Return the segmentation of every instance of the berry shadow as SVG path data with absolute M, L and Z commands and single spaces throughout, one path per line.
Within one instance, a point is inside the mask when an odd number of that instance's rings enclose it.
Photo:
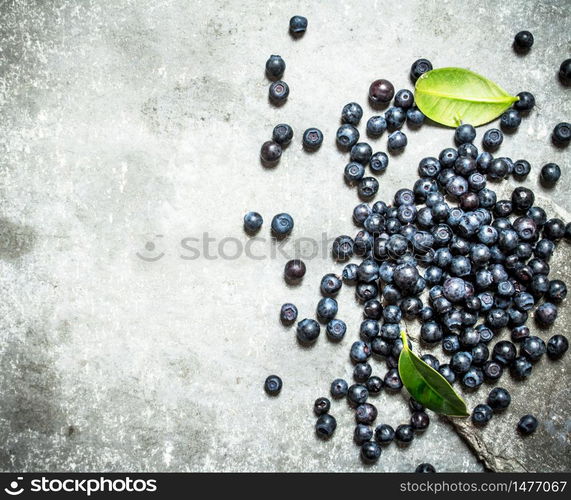
M 368 101 L 371 108 L 376 111 L 383 111 L 387 109 L 390 105 L 392 100 L 391 98 L 391 101 L 384 102 L 378 101 L 374 101 L 369 97 L 368 96 Z
M 282 100 L 278 100 L 272 99 L 269 95 L 268 97 L 268 101 L 271 106 L 275 108 L 280 108 L 284 106 L 286 104 L 287 100 L 287 99 Z
M 275 161 L 269 162 L 268 161 L 263 159 L 260 156 L 260 162 L 264 168 L 272 169 L 276 167 L 279 163 L 279 159 Z

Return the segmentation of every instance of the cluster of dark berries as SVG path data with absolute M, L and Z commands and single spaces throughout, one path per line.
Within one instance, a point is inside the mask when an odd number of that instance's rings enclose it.
M 272 218 L 271 227 L 272 234 L 276 237 L 285 237 L 292 232 L 294 225 L 294 221 L 291 215 L 284 213 L 279 213 Z M 253 234 L 259 231 L 263 223 L 263 217 L 258 212 L 250 211 L 244 217 L 244 228 L 248 234 Z
M 260 156 L 263 163 L 267 166 L 273 166 L 278 162 L 282 155 L 283 149 L 289 145 L 293 138 L 294 133 L 292 127 L 287 124 L 279 124 L 274 127 L 271 140 L 265 142 L 261 147 Z M 283 58 L 278 55 L 271 55 L 266 62 L 266 73 L 272 81 L 269 88 L 269 97 L 271 102 L 276 105 L 281 105 L 287 100 L 290 91 L 287 83 L 281 79 L 285 71 L 286 64 Z M 323 134 L 320 129 L 312 127 L 305 130 L 302 136 L 302 143 L 304 148 L 308 151 L 314 151 L 318 149 L 323 142 Z M 290 30 L 291 34 L 297 37 L 303 34 L 307 27 L 307 19 L 301 16 L 293 16 L 290 21 Z
M 361 202 L 353 209 L 353 220 L 360 228 L 355 236 L 341 235 L 332 244 L 332 255 L 339 263 L 357 257 L 361 262 L 346 263 L 341 276 L 331 272 L 322 277 L 315 318 L 305 318 L 296 323 L 297 340 L 304 345 L 316 343 L 323 323 L 329 341 L 342 342 L 348 327 L 337 317 L 338 304 L 335 298 L 344 284 L 354 286 L 357 299 L 362 304 L 364 317 L 359 329 L 360 340 L 352 342 L 348 352 L 353 363 L 353 385 L 338 377 L 330 385 L 332 400 L 345 399 L 355 413 L 354 441 L 360 446 L 360 456 L 367 464 L 378 461 L 383 447 L 394 441 L 404 447 L 429 426 L 430 419 L 423 406 L 410 398 L 411 420 L 394 428 L 386 423 L 376 424 L 378 410 L 369 399 L 384 391 L 398 394 L 403 386 L 397 366 L 403 343 L 400 335 L 404 321 L 420 321 L 420 342 L 425 348 L 439 344 L 450 361 L 442 363 L 431 353 L 420 357 L 450 383 L 476 392 L 484 382 L 496 383 L 505 373 L 522 380 L 530 377 L 535 363 L 546 354 L 555 361 L 568 350 L 568 338 L 554 334 L 547 342 L 531 334 L 526 324 L 532 311 L 539 328 L 549 328 L 557 317 L 557 305 L 567 297 L 566 283 L 550 277 L 549 261 L 559 240 L 571 241 L 571 225 L 550 217 L 536 204 L 533 190 L 518 186 L 508 199 L 499 199 L 489 184 L 509 178 L 524 179 L 532 169 L 528 161 L 492 155 L 502 144 L 503 132 L 495 128 L 484 132 L 482 152 L 475 144 L 476 130 L 469 124 L 461 124 L 454 132 L 456 146 L 443 149 L 437 157 L 425 157 L 418 163 L 419 178 L 410 189 L 399 189 L 389 203 L 374 199 L 379 186 L 376 178 L 365 175 L 367 165 L 374 175 L 388 168 L 388 154 L 375 152 L 369 144 L 361 141 L 357 127 L 363 116 L 363 108 L 353 101 L 343 108 L 336 143 L 351 155 L 344 173 L 347 181 L 358 185 L 358 195 L 371 203 Z M 406 88 L 396 92 L 390 81 L 381 78 L 370 85 L 369 96 L 372 105 L 394 103 L 383 115 L 376 115 L 367 120 L 367 134 L 374 139 L 389 130 L 388 152 L 401 151 L 408 142 L 402 125 L 420 126 L 425 117 L 414 105 L 414 94 Z M 506 389 L 497 386 L 471 414 L 474 425 L 486 425 L 495 413 L 507 410 L 512 398 Z M 533 94 L 522 91 L 513 107 L 499 118 L 503 131 L 516 131 L 523 115 L 536 105 Z M 332 403 L 327 397 L 319 397 L 314 404 L 316 434 L 329 439 L 335 432 L 338 423 L 330 413 Z M 306 272 L 304 263 L 296 259 L 287 263 L 283 274 L 288 281 L 299 281 Z M 539 423 L 533 415 L 523 415 L 516 426 L 522 435 L 534 433 Z M 542 168 L 541 181 L 552 186 L 560 176 L 560 168 L 551 162 Z M 288 326 L 298 321 L 298 309 L 289 302 L 281 307 L 280 320 Z M 564 147 L 569 141 L 569 124 L 561 123 L 553 130 L 553 142 Z M 411 66 L 411 79 L 415 81 L 433 67 L 427 59 L 420 59 Z M 532 33 L 519 33 L 514 44 L 519 48 L 532 47 Z M 273 395 L 282 387 L 278 376 L 266 379 L 266 390 Z M 371 360 L 385 361 L 386 370 L 382 376 L 375 374 Z M 435 472 L 433 465 L 420 463 L 416 472 Z M 498 340 L 505 328 L 510 330 L 512 340 Z M 560 74 L 562 81 L 570 66 L 563 63 Z

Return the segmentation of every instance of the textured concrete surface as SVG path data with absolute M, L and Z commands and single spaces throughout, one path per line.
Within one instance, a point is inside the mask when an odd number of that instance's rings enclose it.
M 296 218 L 295 237 L 317 238 L 355 232 L 350 216 L 357 194 L 342 182 L 345 158 L 333 145 L 341 106 L 354 99 L 365 105 L 367 87 L 374 78 L 387 77 L 398 87 L 410 86 L 407 69 L 417 57 L 429 57 L 436 66 L 466 66 L 490 77 L 511 91 L 530 90 L 536 94 L 538 106 L 516 135 L 507 137 L 502 154 L 528 158 L 534 167 L 526 185 L 535 186 L 541 164 L 558 161 L 565 173 L 556 190 L 542 195 L 558 205 L 557 212 L 569 220 L 568 152 L 552 149 L 547 138 L 554 124 L 570 117 L 568 94 L 554 78 L 560 62 L 569 55 L 568 2 L 483 2 L 470 10 L 460 1 L 401 2 L 399 6 L 381 1 L 255 2 L 246 13 L 243 2 L 169 0 L 5 1 L 0 7 L 0 470 L 153 470 L 408 471 L 424 460 L 445 471 L 482 471 L 482 465 L 452 428 L 435 416 L 428 432 L 407 450 L 390 447 L 376 466 L 364 468 L 351 441 L 352 415 L 343 403 L 333 405 L 339 426 L 335 439 L 323 444 L 313 436 L 312 400 L 326 392 L 331 378 L 351 375 L 347 351 L 361 319 L 350 288 L 341 291 L 339 316 L 349 323 L 349 336 L 340 346 L 321 339 L 311 350 L 298 347 L 292 330 L 281 326 L 276 318 L 282 301 L 295 301 L 303 317 L 313 315 L 321 275 L 342 268 L 321 256 L 309 260 L 303 285 L 287 288 L 281 278 L 285 255 L 270 256 L 276 244 L 257 242 L 254 252 L 266 259 L 232 258 L 235 246 L 250 241 L 241 228 L 243 213 L 255 209 L 265 216 L 264 238 L 273 214 L 287 210 Z M 558 407 L 546 406 L 553 384 L 565 391 L 568 361 L 552 367 L 541 366 L 532 383 L 517 389 L 518 413 L 530 402 L 552 417 L 536 437 L 514 444 L 512 413 L 483 435 L 462 431 L 491 468 L 545 468 L 569 469 L 568 397 Z M 414 181 L 418 159 L 451 144 L 450 130 L 429 125 L 409 133 L 409 148 L 392 161 L 381 181 L 380 196 L 386 198 Z M 258 160 L 259 147 L 277 122 L 290 122 L 297 135 L 276 169 L 263 169 Z M 271 53 L 281 53 L 288 65 L 284 79 L 291 85 L 290 101 L 280 109 L 268 105 L 264 62 Z M 409 415 L 401 396 L 381 395 L 379 420 L 397 425 Z M 309 126 L 320 126 L 327 138 L 321 150 L 311 155 L 300 150 L 300 133 Z M 509 47 L 516 30 L 532 29 L 537 42 L 529 56 L 517 57 Z M 287 19 L 298 12 L 311 22 L 304 38 L 294 41 L 287 35 Z M 267 399 L 261 388 L 267 374 L 279 373 L 286 382 L 280 398 Z M 203 236 L 217 239 L 197 260 L 182 239 Z M 568 278 L 569 249 L 562 249 L 557 273 Z M 497 447 L 498 433 L 513 443 L 505 457 Z M 553 330 L 566 331 L 569 312 L 565 307 Z M 374 143 L 385 150 L 385 136 Z

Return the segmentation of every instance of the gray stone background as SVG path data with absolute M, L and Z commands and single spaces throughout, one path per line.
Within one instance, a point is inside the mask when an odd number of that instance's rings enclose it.
M 501 149 L 503 155 L 528 158 L 534 167 L 525 185 L 538 189 L 538 204 L 569 221 L 569 151 L 552 148 L 548 135 L 557 122 L 570 119 L 569 91 L 557 83 L 556 70 L 570 52 L 569 0 L 557 1 L 416 1 L 239 2 L 233 1 L 141 0 L 19 0 L 0 3 L 0 469 L 4 471 L 154 470 L 159 471 L 409 471 L 426 460 L 442 471 L 482 471 L 484 466 L 496 470 L 570 470 L 568 360 L 538 365 L 530 384 L 516 386 L 505 378 L 514 396 L 513 409 L 480 433 L 464 422 L 451 424 L 433 415 L 431 428 L 406 451 L 390 446 L 376 466 L 364 467 L 352 442 L 352 415 L 344 403 L 335 403 L 332 412 L 340 422 L 335 438 L 325 444 L 314 437 L 311 404 L 337 376 L 351 378 L 347 347 L 356 335 L 361 313 L 349 288 L 341 290 L 339 316 L 347 321 L 350 333 L 340 346 L 321 338 L 311 350 L 298 347 L 293 332 L 277 322 L 280 303 L 295 301 L 302 317 L 313 316 L 321 275 L 342 269 L 325 256 L 308 260 L 308 273 L 300 287 L 286 287 L 281 277 L 285 257 L 270 258 L 271 242 L 255 247 L 266 259 L 224 258 L 185 260 L 181 239 L 209 233 L 211 239 L 234 238 L 246 245 L 241 219 L 247 210 L 258 210 L 267 220 L 261 236 L 269 237 L 269 222 L 274 214 L 286 210 L 295 217 L 295 238 L 356 232 L 350 216 L 358 197 L 341 179 L 345 158 L 333 145 L 342 105 L 355 99 L 371 114 L 365 95 L 371 81 L 384 76 L 399 87 L 410 87 L 408 68 L 417 57 L 428 57 L 437 66 L 463 66 L 482 73 L 514 93 L 528 89 L 536 95 L 537 107 Z M 409 134 L 409 145 L 381 178 L 380 198 L 389 199 L 397 188 L 412 186 L 418 160 L 451 144 L 451 130 L 429 125 Z M 257 154 L 275 124 L 286 121 L 293 126 L 297 135 L 276 169 L 263 169 Z M 271 53 L 282 54 L 288 65 L 284 78 L 292 89 L 287 105 L 276 109 L 268 104 L 264 62 Z M 408 417 L 403 395 L 378 397 L 379 421 L 397 425 Z M 539 168 L 548 161 L 560 163 L 564 175 L 555 190 L 537 188 Z M 535 435 L 523 441 L 513 431 L 520 414 L 536 411 L 543 424 Z M 301 132 L 311 125 L 323 129 L 326 144 L 312 155 L 300 148 Z M 515 32 L 529 28 L 537 40 L 529 56 L 516 56 L 510 47 Z M 286 382 L 280 398 L 268 399 L 261 388 L 265 376 L 278 372 Z M 299 13 L 309 17 L 309 31 L 294 42 L 286 32 L 290 16 Z M 562 243 L 553 262 L 556 276 L 569 278 L 569 248 Z M 569 307 L 565 306 L 551 332 L 568 332 Z M 515 183 L 511 179 L 497 189 L 507 197 Z M 469 399 L 470 406 L 484 399 L 484 390 Z M 374 142 L 375 149 L 386 149 L 385 137 Z M 140 259 L 161 256 L 155 263 Z

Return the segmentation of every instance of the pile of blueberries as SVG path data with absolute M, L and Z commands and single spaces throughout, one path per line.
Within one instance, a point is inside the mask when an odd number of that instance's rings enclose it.
M 347 325 L 336 317 L 339 308 L 335 297 L 344 283 L 353 287 L 365 314 L 358 333 L 361 338 L 350 345 L 354 385 L 342 379 L 333 380 L 330 389 L 332 399 L 346 398 L 356 415 L 355 441 L 361 448 L 361 458 L 369 464 L 378 461 L 383 447 L 394 441 L 404 447 L 429 426 L 430 420 L 423 406 L 410 397 L 411 420 L 395 428 L 385 423 L 372 428 L 379 412 L 368 399 L 384 390 L 397 393 L 404 387 L 398 373 L 398 359 L 403 346 L 400 334 L 404 321 L 419 321 L 422 346 L 440 345 L 450 360 L 445 364 L 429 353 L 421 358 L 452 384 L 460 384 L 465 390 L 476 391 L 484 382 L 495 383 L 507 372 L 520 381 L 530 377 L 535 363 L 545 355 L 556 361 L 568 350 L 568 338 L 557 334 L 545 342 L 526 327 L 531 310 L 539 328 L 549 328 L 557 318 L 558 305 L 567 295 L 567 286 L 559 279 L 550 280 L 550 259 L 559 240 L 571 241 L 571 226 L 558 218 L 549 218 L 544 210 L 536 205 L 533 190 L 518 186 L 508 199 L 498 199 L 491 185 L 512 176 L 520 181 L 532 170 L 528 161 L 492 155 L 502 143 L 504 133 L 495 127 L 484 132 L 481 152 L 475 144 L 476 130 L 469 124 L 461 124 L 455 131 L 456 148 L 446 148 L 436 157 L 424 157 L 418 164 L 419 178 L 411 189 L 398 189 L 390 203 L 370 200 L 378 193 L 378 180 L 365 174 L 367 167 L 376 175 L 387 169 L 389 158 L 385 152 L 374 152 L 369 144 L 361 141 L 357 127 L 364 114 L 357 102 L 343 107 L 336 143 L 349 153 L 350 161 L 345 168 L 346 181 L 357 186 L 362 201 L 353 209 L 353 221 L 361 228 L 353 238 L 345 234 L 336 238 L 331 248 L 334 259 L 342 262 L 357 256 L 362 262 L 346 264 L 340 277 L 333 273 L 322 277 L 316 319 L 306 318 L 297 323 L 297 340 L 304 345 L 316 342 L 324 322 L 327 338 L 339 343 L 346 335 Z M 405 122 L 414 128 L 423 124 L 424 116 L 414 105 L 414 94 L 406 88 L 395 93 L 392 83 L 383 79 L 371 83 L 368 96 L 373 105 L 395 102 L 383 115 L 375 115 L 366 122 L 367 135 L 377 137 L 389 130 L 388 153 L 398 152 L 408 144 L 402 128 Z M 487 396 L 486 403 L 475 406 L 471 421 L 480 427 L 509 406 L 512 398 L 506 389 L 496 386 Z M 512 108 L 499 118 L 502 130 L 516 131 L 523 116 L 535 106 L 533 94 L 523 91 Z M 331 438 L 337 426 L 328 397 L 320 397 L 314 403 L 317 436 Z M 293 228 L 293 219 L 287 214 L 277 214 L 272 221 L 272 231 L 279 236 L 287 236 Z M 307 269 L 300 259 L 287 262 L 284 271 L 287 282 L 299 282 Z M 571 126 L 564 122 L 553 129 L 553 142 L 562 148 L 568 145 Z M 543 167 L 540 182 L 552 187 L 562 172 L 553 162 Z M 523 436 L 534 432 L 539 424 L 533 415 L 523 415 L 516 427 Z M 299 311 L 289 302 L 281 307 L 280 320 L 288 326 L 296 322 Z M 421 58 L 410 67 L 413 82 L 432 68 L 430 61 Z M 279 376 L 271 375 L 264 385 L 268 394 L 277 395 L 283 386 Z M 372 374 L 371 357 L 386 361 L 387 370 L 383 378 Z M 261 225 L 261 215 L 251 212 L 244 218 L 247 230 L 257 230 Z M 425 463 L 418 466 L 417 472 L 435 472 L 434 466 Z M 510 330 L 511 340 L 497 340 L 506 327 Z M 570 61 L 561 64 L 560 78 L 565 81 L 564 69 L 569 72 Z M 274 144 L 280 146 L 281 135 L 274 130 Z M 262 160 L 269 147 L 267 142 L 262 149 Z M 250 228 L 252 218 L 260 224 Z

